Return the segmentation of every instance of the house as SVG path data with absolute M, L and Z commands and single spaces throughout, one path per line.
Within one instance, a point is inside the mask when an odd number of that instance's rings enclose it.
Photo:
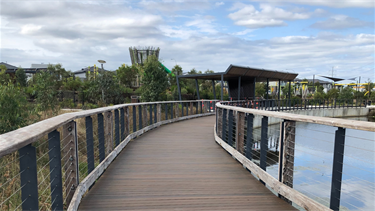
M 109 71 L 101 68 L 99 68 L 95 66 L 88 66 L 90 67 L 83 68 L 80 70 L 73 72 L 75 76 L 75 77 L 79 77 L 81 80 L 85 80 L 87 79 L 87 75 L 88 73 L 86 72 L 90 72 L 90 74 L 92 74 L 96 72 L 104 70 L 105 71 Z
M 28 81 L 36 72 L 41 71 L 46 71 L 48 66 L 48 65 L 42 67 L 33 66 L 33 64 L 31 68 L 21 68 L 25 71 L 27 78 Z M 9 63 L 0 62 L 0 65 L 4 65 L 7 68 L 6 73 L 10 75 L 12 76 L 10 77 L 15 77 L 15 73 L 19 67 L 17 67 L 13 65 L 7 64 Z

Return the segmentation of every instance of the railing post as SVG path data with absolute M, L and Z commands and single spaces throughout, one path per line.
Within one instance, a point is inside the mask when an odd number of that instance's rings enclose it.
M 267 116 L 263 116 L 261 124 L 261 136 L 260 153 L 260 168 L 262 168 L 265 172 L 266 170 L 267 152 L 268 148 L 268 118 Z
M 120 108 L 120 115 L 121 131 L 121 138 L 120 142 L 122 142 L 125 138 L 125 119 L 124 108 Z
M 36 151 L 35 147 L 30 144 L 20 149 L 19 150 L 20 171 L 21 187 L 21 199 L 23 203 L 22 206 L 22 210 L 39 210 L 38 193 L 37 170 Z
M 66 204 L 70 204 L 70 202 L 74 194 L 74 192 L 79 183 L 78 157 L 78 139 L 76 125 L 76 121 L 71 121 L 63 126 L 62 147 L 63 145 L 62 151 L 63 157 L 63 163 L 65 175 L 65 184 L 64 182 L 66 196 L 65 201 Z
M 281 182 L 286 185 L 292 188 L 293 188 L 293 182 L 294 166 L 294 162 L 295 140 L 295 130 L 296 122 L 294 121 L 284 120 L 283 125 L 284 123 L 283 134 L 283 149 L 282 160 L 282 164 L 280 164 L 282 167 L 282 175 Z M 292 202 L 289 200 L 281 196 L 282 199 L 291 204 Z
M 120 142 L 120 133 L 119 118 L 119 113 L 118 109 L 116 109 L 114 110 L 115 116 L 115 146 L 118 146 Z
M 105 158 L 105 146 L 104 144 L 105 140 L 104 123 L 104 118 L 102 113 L 100 113 L 97 115 L 98 121 L 98 133 L 99 151 L 99 159 L 101 163 Z M 124 132 L 125 134 L 125 131 Z
M 222 122 L 222 138 L 221 136 L 222 140 L 226 141 L 224 140 L 226 140 L 225 137 L 226 130 L 227 128 L 226 129 L 227 117 L 227 109 L 223 109 Z
M 339 127 L 337 131 L 336 129 L 335 135 L 334 154 L 333 158 L 332 179 L 331 186 L 330 205 L 330 209 L 335 210 L 339 210 L 340 204 L 341 191 L 342 177 L 343 166 L 344 152 L 345 138 L 345 134 L 346 130 L 343 128 Z
M 203 112 L 202 109 L 203 111 L 202 106 L 203 108 L 202 103 L 204 102 L 200 102 L 200 111 L 201 115 Z
M 113 148 L 113 115 L 111 111 L 107 111 L 109 112 L 105 112 L 104 117 L 105 115 L 105 149 L 106 153 L 104 154 L 108 155 L 112 152 Z
M 142 116 L 143 118 L 142 113 L 142 105 L 139 105 L 138 107 L 139 121 L 139 129 L 142 129 L 143 128 L 142 121 Z
M 195 104 L 196 110 L 196 114 L 200 113 L 199 112 L 198 108 L 199 104 L 199 102 L 196 102 L 196 106 Z
M 85 119 L 86 125 L 86 142 L 87 156 L 87 160 L 88 174 L 90 174 L 95 167 L 94 164 L 94 148 L 93 137 L 93 133 L 92 118 L 89 116 L 88 115 Z M 118 109 L 117 111 L 117 118 L 118 116 Z M 117 120 L 117 124 L 118 126 L 118 122 Z
M 161 120 L 161 104 L 157 104 L 157 122 L 160 122 Z
M 157 113 L 157 104 L 154 104 L 154 123 L 157 123 L 158 116 Z
M 190 102 L 190 111 L 192 115 L 194 114 L 193 109 L 193 104 L 194 103 Z
M 246 157 L 250 160 L 252 160 L 252 154 L 253 136 L 253 125 L 254 115 L 252 114 L 247 114 L 247 130 L 246 147 Z
M 152 117 L 152 104 L 150 104 L 149 109 L 149 113 L 150 121 L 149 119 L 150 124 L 148 125 L 152 125 L 153 124 Z
M 51 210 L 63 210 L 63 203 L 62 180 L 61 163 L 60 138 L 60 134 L 56 129 L 48 134 L 49 145 L 49 153 L 48 151 L 49 157 L 50 177 L 51 199 L 52 204 L 51 205 Z
M 186 116 L 190 115 L 189 114 L 189 105 L 187 101 L 186 103 Z
M 227 143 L 231 146 L 233 147 L 234 143 L 233 145 L 233 110 L 228 110 L 228 136 Z
M 171 110 L 170 108 L 171 112 L 170 110 L 171 114 L 171 119 L 175 118 L 173 116 L 173 103 L 171 103 L 170 106 Z
M 245 114 L 241 112 L 237 112 L 236 125 L 236 147 L 237 151 L 239 151 L 242 155 L 244 151 L 244 133 L 243 135 L 244 127 L 244 118 Z
M 165 120 L 168 120 L 168 104 L 167 103 L 163 104 L 165 105 Z
M 136 106 L 133 106 L 133 110 L 132 108 L 133 114 L 133 132 L 137 131 L 136 115 Z

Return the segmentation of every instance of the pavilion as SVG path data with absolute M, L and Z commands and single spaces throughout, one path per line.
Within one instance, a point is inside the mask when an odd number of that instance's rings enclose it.
M 284 72 L 250 67 L 246 67 L 234 65 L 231 64 L 225 72 L 221 72 L 205 74 L 184 75 L 180 75 L 176 76 L 179 95 L 179 99 L 181 102 L 181 92 L 179 83 L 179 79 L 182 78 L 195 79 L 196 85 L 198 101 L 200 99 L 199 92 L 198 79 L 207 80 L 212 80 L 213 90 L 215 99 L 216 99 L 215 86 L 215 81 L 221 81 L 221 100 L 223 100 L 223 93 L 224 81 L 227 81 L 228 85 L 228 91 L 232 99 L 234 100 L 255 99 L 255 82 L 267 82 L 267 91 L 268 89 L 270 81 L 278 81 L 278 90 L 280 90 L 280 81 L 286 81 L 290 82 L 296 78 L 298 74 L 294 73 Z M 290 92 L 291 88 L 289 82 L 289 99 L 290 97 Z M 266 93 L 266 99 L 268 99 L 268 90 Z M 280 92 L 278 92 L 278 97 L 280 100 Z

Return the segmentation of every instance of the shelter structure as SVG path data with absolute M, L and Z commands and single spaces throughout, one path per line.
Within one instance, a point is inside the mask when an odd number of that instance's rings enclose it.
M 267 91 L 268 89 L 270 81 L 278 81 L 279 87 L 279 91 L 280 89 L 280 81 L 288 81 L 290 82 L 296 78 L 298 74 L 294 73 L 284 72 L 272 70 L 268 70 L 259 68 L 248 67 L 233 65 L 231 64 L 225 72 L 212 73 L 208 74 L 181 75 L 176 76 L 177 80 L 177 84 L 179 93 L 179 100 L 181 100 L 181 93 L 180 89 L 179 80 L 181 78 L 195 79 L 196 83 L 197 95 L 199 101 L 199 92 L 198 79 L 207 80 L 212 80 L 213 90 L 215 98 L 216 100 L 215 85 L 215 81 L 221 81 L 221 100 L 223 100 L 223 93 L 224 81 L 227 81 L 228 85 L 228 90 L 230 97 L 234 100 L 255 99 L 255 82 L 267 82 Z M 289 82 L 289 99 L 290 97 L 290 91 L 291 87 Z M 266 93 L 266 99 L 268 99 L 268 90 Z M 280 98 L 280 91 L 278 97 Z

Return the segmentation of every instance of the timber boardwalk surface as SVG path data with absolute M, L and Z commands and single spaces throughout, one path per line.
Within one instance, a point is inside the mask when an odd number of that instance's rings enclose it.
M 213 132 L 215 117 L 209 116 L 165 125 L 146 133 L 142 136 L 130 142 L 82 200 L 78 210 L 294 210 L 296 209 L 277 197 L 256 179 L 215 142 Z

